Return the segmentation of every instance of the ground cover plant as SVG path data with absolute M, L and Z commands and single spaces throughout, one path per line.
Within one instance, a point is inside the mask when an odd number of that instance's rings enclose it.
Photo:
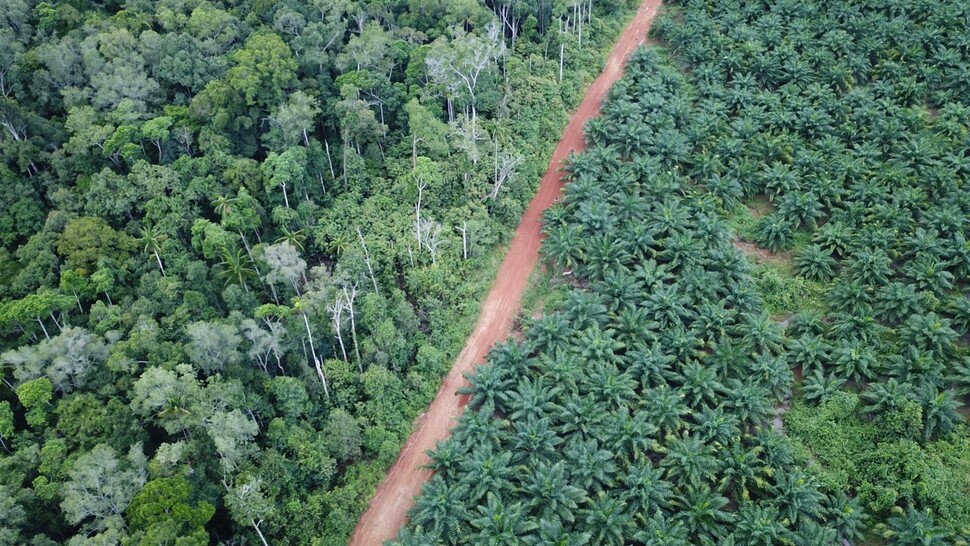
M 627 2 L 528 2 L 191 0 L 47 2 L 0 0 L 0 434 L 0 544 L 345 544 L 356 519 L 467 335 L 498 251 L 530 198 L 558 134 L 630 10 Z
M 501 347 L 472 381 L 472 402 L 455 435 L 433 455 L 436 477 L 427 487 L 399 543 L 648 544 L 835 544 L 844 539 L 865 544 L 937 545 L 966 543 L 970 529 L 970 436 L 960 410 L 968 395 L 967 314 L 970 113 L 968 8 L 962 3 L 917 1 L 711 2 L 675 2 L 653 28 L 663 48 L 641 52 L 587 131 L 591 149 L 573 159 L 565 203 L 548 214 L 544 250 L 555 266 L 578 274 L 577 286 L 560 309 L 534 322 L 522 343 Z

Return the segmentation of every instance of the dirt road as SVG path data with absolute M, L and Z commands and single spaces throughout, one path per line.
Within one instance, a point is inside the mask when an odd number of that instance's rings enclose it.
M 587 120 L 597 114 L 602 101 L 611 86 L 621 75 L 626 59 L 646 39 L 650 24 L 660 4 L 660 0 L 644 0 L 634 18 L 624 31 L 607 61 L 603 71 L 588 89 L 584 99 L 572 117 L 554 153 L 536 194 L 522 218 L 493 285 L 483 305 L 479 319 L 465 346 L 418 426 L 409 438 L 385 480 L 379 487 L 358 524 L 350 541 L 351 546 L 377 546 L 395 537 L 422 486 L 433 473 L 421 467 L 429 462 L 426 452 L 434 448 L 437 441 L 446 439 L 468 399 L 456 394 L 457 389 L 466 384 L 463 374 L 484 362 L 485 355 L 495 343 L 506 339 L 509 335 L 531 272 L 538 262 L 542 213 L 562 194 L 559 166 L 572 148 L 577 151 L 583 148 L 582 128 Z

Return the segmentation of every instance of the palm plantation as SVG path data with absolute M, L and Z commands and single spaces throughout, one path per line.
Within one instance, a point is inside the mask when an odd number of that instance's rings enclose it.
M 440 446 L 434 477 L 397 544 L 842 544 L 964 544 L 970 536 L 970 438 L 961 409 L 967 398 L 968 257 L 970 86 L 965 78 L 970 61 L 969 10 L 963 3 L 890 0 L 874 2 L 710 1 L 672 2 L 653 28 L 663 47 L 641 51 L 586 132 L 589 149 L 571 160 L 565 200 L 547 213 L 544 253 L 552 272 L 572 271 L 578 278 L 556 310 L 530 322 L 524 341 L 498 346 L 471 380 L 471 401 L 452 438 Z M 807 285 L 812 291 L 772 300 L 762 276 L 733 245 L 737 238 L 783 260 L 781 291 Z M 441 530 L 438 513 L 424 505 L 426 495 L 450 493 L 453 531 Z M 499 474 L 484 471 L 483 462 L 502 460 Z M 760 202 L 757 216 L 744 206 Z

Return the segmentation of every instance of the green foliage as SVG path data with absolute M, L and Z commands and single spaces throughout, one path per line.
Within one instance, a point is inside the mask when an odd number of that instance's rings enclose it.
M 156 544 L 171 544 L 179 546 L 201 546 L 209 543 L 209 536 L 204 527 L 215 513 L 215 507 L 204 501 L 191 503 L 191 485 L 184 478 L 158 478 L 148 482 L 133 499 L 126 513 L 134 538 L 133 544 L 143 545 Z
M 960 529 L 970 512 L 966 494 L 970 489 L 970 474 L 965 473 L 970 461 L 965 452 L 961 454 L 954 448 L 969 441 L 965 430 L 947 439 L 922 445 L 917 443 L 922 431 L 922 419 L 919 404 L 904 403 L 899 410 L 882 415 L 873 423 L 865 422 L 858 413 L 858 398 L 851 394 L 839 392 L 817 408 L 797 404 L 786 416 L 785 427 L 789 434 L 807 447 L 820 465 L 819 475 L 830 487 L 855 491 L 864 507 L 875 515 L 888 516 L 895 506 L 924 506 L 931 510 L 937 520 L 951 529 Z
M 23 383 L 16 388 L 17 396 L 20 402 L 27 411 L 26 415 L 27 423 L 33 427 L 41 427 L 45 425 L 47 421 L 50 408 L 50 403 L 53 398 L 53 386 L 48 378 L 41 377 Z
M 802 278 L 793 276 L 783 268 L 769 262 L 755 267 L 752 274 L 764 301 L 766 308 L 773 313 L 790 313 L 802 310 L 819 308 L 821 304 L 820 300 L 824 290 L 822 286 L 815 282 Z
M 0 542 L 31 544 L 250 542 L 263 532 L 268 543 L 345 544 L 354 522 L 465 338 L 494 269 L 494 247 L 508 237 L 547 163 L 552 146 L 632 5 L 607 1 L 577 5 L 583 24 L 561 29 L 556 19 L 569 15 L 548 3 L 410 2 L 199 3 L 15 2 L 0 7 L 0 205 L 0 357 L 5 375 L 0 398 L 9 402 L 10 427 L 0 409 L 3 497 Z M 439 241 L 416 240 L 413 154 L 433 162 L 433 179 L 422 195 L 422 218 L 432 220 Z M 474 89 L 466 89 L 457 74 L 435 79 L 435 59 L 466 71 L 482 51 L 489 53 Z M 300 312 L 290 312 L 293 295 L 300 296 Z M 563 44 L 563 71 L 553 53 Z M 513 165 L 499 178 L 495 164 Z M 339 348 L 338 334 L 347 347 L 346 361 Z M 130 452 L 142 441 L 146 454 Z

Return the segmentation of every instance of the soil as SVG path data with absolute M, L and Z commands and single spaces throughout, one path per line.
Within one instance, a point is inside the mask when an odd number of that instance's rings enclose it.
M 769 262 L 779 265 L 786 265 L 791 262 L 792 256 L 790 252 L 771 252 L 770 250 L 759 247 L 752 243 L 743 240 L 736 236 L 733 242 L 734 247 L 751 258 L 757 263 Z
M 646 41 L 651 22 L 658 10 L 661 0 L 644 0 L 634 18 L 627 26 L 606 62 L 602 72 L 587 90 L 585 97 L 566 128 L 553 154 L 547 171 L 540 182 L 539 189 L 522 218 L 493 285 L 483 304 L 478 321 L 451 370 L 444 380 L 433 402 L 419 420 L 395 463 L 371 500 L 370 506 L 359 522 L 350 541 L 350 546 L 376 546 L 395 537 L 407 520 L 407 514 L 424 483 L 433 473 L 424 466 L 430 462 L 427 451 L 433 449 L 436 443 L 447 438 L 468 400 L 467 395 L 459 395 L 455 392 L 467 383 L 464 374 L 483 362 L 486 354 L 493 345 L 508 338 L 530 275 L 538 262 L 542 212 L 561 197 L 563 185 L 559 169 L 570 150 L 580 151 L 584 146 L 582 129 L 586 121 L 598 113 L 600 105 L 612 85 L 621 75 L 626 61 L 630 54 Z

